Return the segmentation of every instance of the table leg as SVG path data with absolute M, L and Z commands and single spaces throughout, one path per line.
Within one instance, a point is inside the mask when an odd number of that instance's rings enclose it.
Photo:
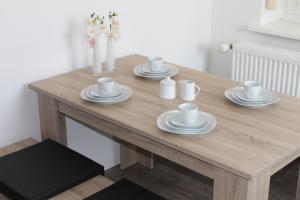
M 48 138 L 58 142 L 62 144 L 67 145 L 67 141 L 66 124 L 65 116 L 59 112 L 59 102 L 56 100 L 52 98 L 45 95 L 39 94 L 38 95 L 39 111 L 42 140 L 48 139 Z
M 120 166 L 122 170 L 123 170 L 131 166 L 132 165 L 137 163 L 141 165 L 150 169 L 152 169 L 154 164 L 153 158 L 153 154 L 145 150 L 139 148 L 133 145 L 126 143 L 122 143 L 120 146 Z
M 256 177 L 251 180 L 246 179 L 223 170 L 218 169 L 215 174 L 214 181 L 214 189 L 213 200 L 268 200 L 270 183 L 270 175 L 263 175 Z

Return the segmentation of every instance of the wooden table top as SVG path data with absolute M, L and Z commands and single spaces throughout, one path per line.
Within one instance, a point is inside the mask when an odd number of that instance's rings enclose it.
M 118 71 L 103 75 L 113 77 L 122 84 L 126 84 L 133 88 L 134 93 L 132 97 L 122 104 L 103 106 L 81 100 L 80 91 L 87 86 L 95 84 L 96 78 L 91 75 L 88 68 L 68 73 L 34 83 L 29 86 L 39 93 L 45 94 L 90 113 L 100 118 L 132 131 L 138 134 L 207 162 L 213 165 L 237 174 L 246 178 L 250 178 L 266 170 L 270 169 L 293 155 L 300 156 L 300 100 L 295 98 L 281 96 L 281 101 L 277 104 L 261 109 L 253 109 L 240 107 L 229 102 L 224 96 L 224 91 L 228 88 L 236 86 L 237 82 L 229 80 L 213 75 L 182 67 L 175 80 L 191 79 L 201 86 L 201 91 L 195 102 L 199 105 L 200 110 L 211 113 L 215 116 L 218 122 L 216 129 L 211 134 L 194 136 L 175 135 L 159 130 L 156 125 L 156 119 L 163 112 L 172 109 L 176 109 L 178 104 L 182 103 L 181 99 L 171 100 L 163 100 L 158 97 L 159 81 L 153 81 L 136 77 L 133 73 L 133 67 L 147 61 L 146 56 L 134 55 L 121 58 L 117 60 Z M 177 96 L 179 96 L 179 86 L 177 86 Z

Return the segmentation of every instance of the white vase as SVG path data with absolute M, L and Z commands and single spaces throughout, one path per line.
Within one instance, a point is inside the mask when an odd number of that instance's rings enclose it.
M 115 70 L 115 63 L 114 52 L 113 41 L 114 43 L 113 39 L 109 38 L 107 38 L 107 44 L 106 61 L 106 69 L 109 73 L 110 72 Z
M 102 62 L 100 48 L 100 38 L 98 37 L 96 37 L 94 42 L 93 55 L 93 59 L 92 72 L 93 76 L 99 76 L 102 72 Z

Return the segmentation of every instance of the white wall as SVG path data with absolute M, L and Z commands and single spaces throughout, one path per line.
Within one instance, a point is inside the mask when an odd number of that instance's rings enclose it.
M 158 0 L 147 1 L 133 0 L 122 1 L 118 0 L 87 0 L 83 1 L 55 0 L 48 1 L 30 0 L 0 0 L 0 74 L 1 97 L 0 112 L 0 147 L 30 136 L 40 139 L 36 95 L 26 87 L 28 83 L 58 74 L 86 66 L 88 62 L 88 50 L 85 39 L 85 17 L 94 11 L 104 13 L 112 9 L 117 10 L 120 14 L 122 36 L 116 47 L 117 56 L 139 53 L 147 55 L 160 55 L 172 62 L 193 67 L 200 70 L 207 66 L 207 57 L 211 33 L 211 0 L 194 0 L 180 1 L 166 0 L 162 1 Z M 104 164 L 107 169 L 117 163 L 119 159 L 118 152 L 118 146 L 108 139 L 68 119 L 68 136 L 71 147 Z
M 278 47 L 286 48 L 300 51 L 300 41 L 292 40 L 279 37 L 261 34 L 253 32 L 247 30 L 247 25 L 254 23 L 260 23 L 261 9 L 261 0 L 225 0 L 213 0 L 212 19 L 212 36 L 211 38 L 212 42 L 212 46 L 210 58 L 210 67 L 209 71 L 223 76 L 230 77 L 231 57 L 230 53 L 223 55 L 218 53 L 219 46 L 223 43 L 233 43 L 241 41 L 250 41 L 264 44 L 271 45 Z

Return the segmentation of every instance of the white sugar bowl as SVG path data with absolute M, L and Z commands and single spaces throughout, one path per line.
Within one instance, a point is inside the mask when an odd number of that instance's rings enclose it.
M 165 99 L 175 99 L 176 97 L 176 81 L 171 79 L 169 76 L 164 79 L 160 81 L 160 92 L 159 94 L 160 98 Z

